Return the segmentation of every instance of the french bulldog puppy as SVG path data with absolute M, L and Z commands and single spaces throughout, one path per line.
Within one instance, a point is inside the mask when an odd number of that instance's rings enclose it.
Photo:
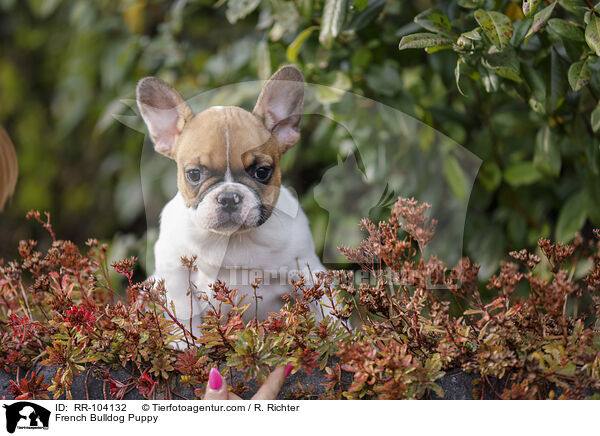
M 283 66 L 267 81 L 252 112 L 236 107 L 211 107 L 195 115 L 177 91 L 157 78 L 145 77 L 137 85 L 137 103 L 150 134 L 156 151 L 176 161 L 178 169 L 178 194 L 162 209 L 159 236 L 154 248 L 156 265 L 154 279 L 164 279 L 168 300 L 172 300 L 179 321 L 196 329 L 209 306 L 206 301 L 198 297 L 204 294 L 211 298 L 210 284 L 219 279 L 248 297 L 245 302 L 253 304 L 244 317 L 263 319 L 271 312 L 276 312 L 283 306 L 282 295 L 291 292 L 290 280 L 301 274 L 310 282 L 316 272 L 325 270 L 316 254 L 307 219 L 294 196 L 281 184 L 280 157 L 299 140 L 301 115 L 304 95 L 304 80 L 300 71 L 292 66 Z M 191 274 L 181 261 L 182 257 L 197 256 L 198 271 Z M 258 311 L 254 310 L 254 292 L 251 286 L 257 276 L 264 282 L 258 289 Z

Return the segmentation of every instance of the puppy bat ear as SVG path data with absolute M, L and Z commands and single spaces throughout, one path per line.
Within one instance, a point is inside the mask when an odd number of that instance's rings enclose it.
M 262 119 L 263 123 L 279 141 L 282 154 L 299 140 L 300 132 L 300 124 L 304 95 L 304 79 L 299 69 L 293 66 L 284 66 L 272 75 L 263 88 L 259 96 L 253 112 L 257 116 Z
M 146 77 L 139 81 L 136 91 L 137 103 L 143 118 L 147 126 L 156 151 L 174 159 L 174 148 L 176 141 L 184 126 L 194 115 L 190 108 L 177 91 L 161 80 L 154 77 Z

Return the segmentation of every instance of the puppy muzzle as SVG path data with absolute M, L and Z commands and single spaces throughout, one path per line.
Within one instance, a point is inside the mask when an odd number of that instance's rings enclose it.
M 264 212 L 265 209 L 259 196 L 256 192 L 247 186 L 239 183 L 230 183 L 224 182 L 209 192 L 199 203 L 194 214 L 197 222 L 203 227 L 218 233 L 229 234 L 239 231 L 259 226 L 265 221 Z

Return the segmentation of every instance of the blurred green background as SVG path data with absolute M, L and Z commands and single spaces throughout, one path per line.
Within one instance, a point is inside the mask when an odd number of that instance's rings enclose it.
M 11 259 L 21 238 L 45 237 L 39 227 L 23 219 L 29 209 L 49 210 L 58 236 L 82 244 L 89 236 L 112 242 L 113 258 L 137 254 L 143 262 L 147 240 L 157 236 L 147 230 L 140 178 L 140 161 L 145 135 L 115 120 L 113 114 L 135 115 L 121 100 L 133 98 L 137 81 L 146 75 L 157 75 L 175 86 L 186 97 L 227 84 L 266 78 L 281 65 L 294 62 L 301 68 L 307 81 L 346 90 L 379 101 L 418 119 L 453 139 L 484 161 L 470 198 L 465 231 L 464 251 L 491 273 L 508 250 L 534 246 L 540 236 L 554 236 L 565 241 L 600 224 L 598 61 L 599 50 L 587 36 L 597 14 L 589 1 L 532 2 L 471 0 L 446 1 L 356 0 L 189 0 L 164 1 L 138 0 L 0 0 L 0 120 L 13 139 L 19 156 L 20 176 L 15 196 L 0 218 L 0 258 Z M 285 180 L 298 191 L 315 232 L 322 232 L 328 217 L 312 196 L 313 185 L 336 162 L 344 142 L 336 140 L 336 129 L 319 129 L 317 123 L 305 123 L 301 144 L 284 161 Z M 509 20 L 510 36 L 497 40 L 479 10 L 496 12 L 492 24 Z M 558 19 L 572 23 L 571 34 L 557 25 L 553 33 L 548 19 Z M 429 36 L 404 41 L 407 49 L 399 50 L 400 39 L 416 32 L 427 32 Z M 443 171 L 448 184 L 456 186 L 456 172 L 450 164 Z

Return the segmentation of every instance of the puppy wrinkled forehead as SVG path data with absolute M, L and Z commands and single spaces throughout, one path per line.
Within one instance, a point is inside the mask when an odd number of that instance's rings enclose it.
M 270 149 L 269 144 L 272 140 L 270 133 L 256 116 L 242 108 L 230 106 L 217 106 L 206 109 L 195 116 L 184 128 L 179 141 L 177 153 L 177 160 L 190 165 L 199 164 L 217 169 L 225 169 L 229 165 L 237 167 L 242 165 L 241 159 L 244 153 L 261 150 Z

